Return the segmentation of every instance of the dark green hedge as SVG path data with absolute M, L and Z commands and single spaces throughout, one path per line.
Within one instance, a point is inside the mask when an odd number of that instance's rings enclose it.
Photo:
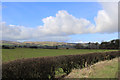
M 61 68 L 62 68 L 65 73 L 68 74 L 70 73 L 72 69 L 77 68 L 81 68 L 86 67 L 95 63 L 99 61 L 108 60 L 112 59 L 116 57 L 119 57 L 120 56 L 119 51 L 116 51 L 112 52 L 96 53 L 83 54 L 77 55 L 66 55 L 51 57 L 32 58 L 26 59 L 20 59 L 13 61 L 5 63 L 2 64 L 2 78 L 5 79 L 10 78 L 8 79 L 14 78 L 12 79 L 16 78 L 15 79 L 17 78 L 22 79 L 33 78 L 37 78 L 46 80 L 51 79 L 53 80 L 55 77 L 55 70 Z

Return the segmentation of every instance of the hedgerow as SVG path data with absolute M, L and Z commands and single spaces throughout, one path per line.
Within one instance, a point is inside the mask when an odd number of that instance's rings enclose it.
M 32 58 L 26 59 L 20 59 L 8 62 L 2 64 L 2 78 L 5 79 L 7 78 L 12 79 L 10 78 L 20 79 L 37 78 L 47 80 L 51 79 L 51 80 L 55 79 L 55 71 L 60 68 L 62 68 L 65 73 L 68 74 L 70 73 L 72 69 L 77 68 L 81 69 L 81 68 L 89 66 L 99 61 L 108 60 L 110 60 L 116 57 L 119 57 L 120 56 L 119 51 L 115 51 L 111 52 L 97 53 L 82 54 L 78 55 L 66 55 L 51 57 Z

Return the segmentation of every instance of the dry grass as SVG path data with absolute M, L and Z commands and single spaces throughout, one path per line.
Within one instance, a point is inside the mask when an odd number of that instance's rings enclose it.
M 72 72 L 67 76 L 64 78 L 115 78 L 116 76 L 117 71 L 118 67 L 118 58 L 114 58 L 116 59 L 110 60 L 102 61 L 90 66 L 91 67 L 87 67 L 82 69 L 76 69 L 72 70 Z

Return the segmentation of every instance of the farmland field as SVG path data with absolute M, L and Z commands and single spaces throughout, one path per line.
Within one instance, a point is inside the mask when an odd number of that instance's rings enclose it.
M 47 56 L 51 56 L 66 55 L 81 54 L 90 53 L 95 52 L 99 52 L 112 51 L 116 51 L 114 50 L 103 50 L 97 49 L 99 50 L 95 49 L 90 49 L 92 50 L 88 49 L 67 49 L 69 50 L 65 49 L 36 49 L 22 48 L 18 48 L 14 49 L 2 49 L 2 61 L 5 62 L 6 62 L 18 59 L 27 58 L 38 57 Z

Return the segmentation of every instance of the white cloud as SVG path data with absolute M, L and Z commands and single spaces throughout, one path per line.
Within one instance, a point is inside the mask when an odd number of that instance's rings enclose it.
M 69 42 L 72 43 L 90 43 L 87 41 L 80 41 L 82 40 L 79 41 L 75 42 L 77 41 L 73 42 Z
M 112 2 L 108 3 L 101 3 L 103 7 L 104 11 L 105 12 L 100 12 L 103 14 L 100 14 L 105 16 L 101 17 L 102 18 L 99 20 L 104 20 L 104 22 L 101 21 L 101 24 L 104 24 L 103 28 L 101 25 L 102 32 L 118 32 L 118 4 L 119 3 L 115 2 L 110 3 Z M 99 13 L 98 17 L 100 15 Z M 98 27 L 97 25 L 96 27 Z M 105 13 L 105 14 L 104 15 L 104 13 Z
M 45 39 L 45 41 L 49 40 L 54 41 L 65 41 L 70 38 L 64 35 L 62 36 L 50 34 L 50 32 L 48 32 L 45 28 L 41 27 L 40 29 L 40 27 L 34 28 L 29 28 L 22 26 L 11 25 L 7 25 L 5 24 L 7 23 L 3 22 L 1 23 L 0 24 L 2 25 L 2 29 L 0 29 L 0 34 L 2 34 L 2 39 L 5 40 L 37 40 L 35 41 L 39 40 L 44 41 Z
M 77 34 L 94 33 L 110 33 L 117 32 L 117 25 L 118 21 L 117 17 L 117 3 L 113 3 L 109 4 L 102 3 L 104 10 L 100 10 L 97 15 L 94 19 L 96 24 L 92 24 L 89 20 L 82 18 L 77 18 L 67 12 L 68 11 L 62 10 L 58 11 L 58 12 L 55 17 L 51 16 L 48 17 L 43 19 L 42 22 L 43 20 L 44 25 L 36 27 L 37 28 L 30 28 L 22 26 L 12 25 L 6 25 L 6 23 L 2 22 L 2 30 L 1 29 L 0 32 L 2 31 L 3 34 L 3 39 L 12 40 L 44 40 L 51 40 L 57 41 L 62 40 L 64 41 L 70 39 L 68 36 L 70 35 Z
M 118 21 L 108 16 L 108 14 L 103 10 L 102 10 L 98 12 L 98 15 L 95 19 L 96 25 L 95 32 L 106 33 L 110 33 L 117 32 L 117 27 L 118 29 L 117 22 L 114 21 Z

